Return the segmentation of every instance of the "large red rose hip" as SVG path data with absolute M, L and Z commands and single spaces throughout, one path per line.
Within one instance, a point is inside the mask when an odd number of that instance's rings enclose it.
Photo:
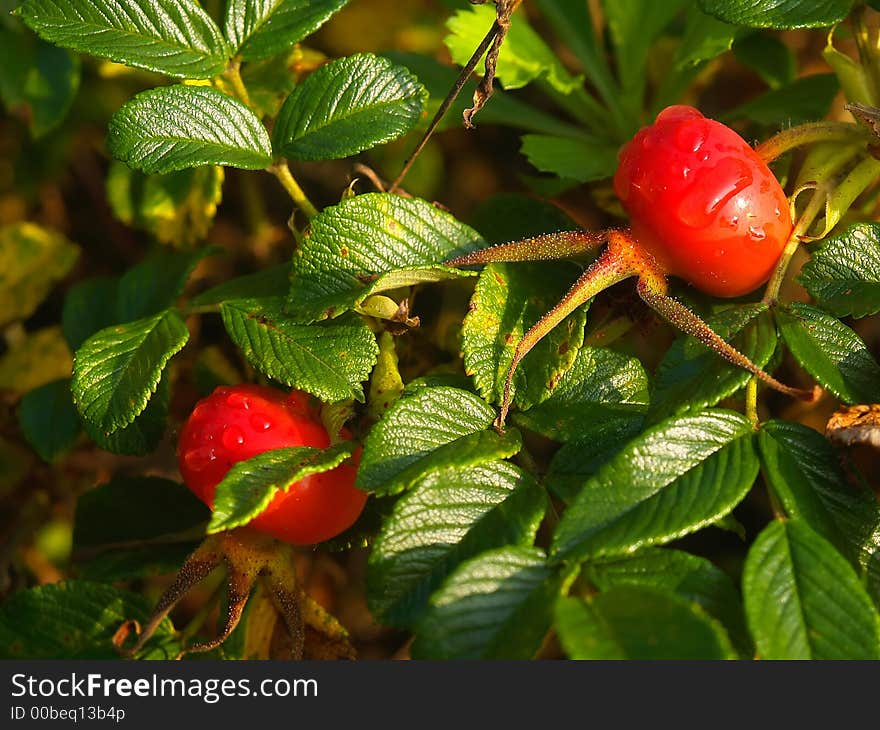
M 295 391 L 288 395 L 269 387 L 245 384 L 229 387 L 220 387 L 197 404 L 180 432 L 178 447 L 179 468 L 186 484 L 208 507 L 212 506 L 216 487 L 233 465 L 268 450 L 294 446 L 327 447 L 331 441 L 327 431 L 309 408 L 306 395 Z M 351 526 L 361 513 L 368 495 L 354 487 L 356 466 L 346 463 L 330 471 L 306 477 L 275 497 L 261 514 L 248 524 L 252 528 L 293 544 L 312 544 L 332 538 Z
M 621 150 L 619 167 L 614 179 L 614 189 L 630 216 L 633 238 L 653 255 L 663 272 L 679 276 L 708 294 L 730 298 L 749 293 L 768 280 L 793 229 L 785 193 L 765 163 L 739 135 L 724 124 L 704 117 L 698 110 L 687 106 L 671 106 L 662 111 L 653 124 L 642 129 Z

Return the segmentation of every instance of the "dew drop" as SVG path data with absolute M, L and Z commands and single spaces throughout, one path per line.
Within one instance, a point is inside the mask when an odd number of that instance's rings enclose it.
M 707 133 L 706 124 L 698 121 L 694 121 L 679 126 L 674 139 L 676 147 L 681 151 L 687 153 L 696 153 L 703 145 L 706 139 Z
M 749 227 L 749 234 L 752 239 L 756 241 L 760 241 L 766 239 L 766 233 L 763 227 L 758 227 L 753 225 Z
M 187 467 L 194 471 L 200 471 L 206 468 L 212 461 L 216 460 L 216 453 L 214 448 L 204 447 L 187 452 L 184 457 L 184 461 Z
M 239 426 L 231 425 L 224 429 L 221 439 L 223 445 L 226 449 L 233 450 L 241 447 L 245 441 L 245 435 L 243 431 Z
M 270 430 L 272 426 L 272 423 L 265 415 L 256 413 L 250 416 L 249 421 L 252 428 L 257 432 Z
M 229 394 L 226 400 L 229 406 L 237 408 L 242 408 L 246 410 L 250 409 L 250 397 L 240 392 L 235 391 Z
M 714 222 L 717 215 L 727 202 L 750 185 L 753 179 L 749 170 L 742 161 L 729 157 L 721 160 L 714 166 L 698 170 L 685 190 L 677 212 L 680 219 L 684 224 L 694 228 L 706 228 Z

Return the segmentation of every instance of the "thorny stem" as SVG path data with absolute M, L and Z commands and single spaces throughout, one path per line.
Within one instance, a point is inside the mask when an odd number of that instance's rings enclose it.
M 768 284 L 762 301 L 770 306 L 774 306 L 778 300 L 780 290 L 789 264 L 801 241 L 801 237 L 805 234 L 823 209 L 826 195 L 823 189 L 819 188 L 814 190 L 807 206 L 796 223 L 788 240 L 775 270 Z
M 318 215 L 318 210 L 311 202 L 293 176 L 286 162 L 280 162 L 268 168 L 267 168 L 279 181 L 299 209 L 310 219 Z
M 755 152 L 766 162 L 770 162 L 785 153 L 795 148 L 817 143 L 838 142 L 867 142 L 867 137 L 862 127 L 856 124 L 841 122 L 822 121 L 800 125 L 784 130 L 775 135 L 756 147 Z

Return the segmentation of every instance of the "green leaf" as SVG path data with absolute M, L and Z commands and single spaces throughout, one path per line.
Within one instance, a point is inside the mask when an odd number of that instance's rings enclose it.
M 880 399 L 880 367 L 860 337 L 851 329 L 835 318 L 819 309 L 803 303 L 794 302 L 785 307 L 776 308 L 775 313 L 780 332 L 788 348 L 804 369 L 829 391 L 846 403 L 877 403 Z
M 880 522 L 880 509 L 873 494 L 859 491 L 851 485 L 840 464 L 840 459 L 826 438 L 812 429 L 797 423 L 772 420 L 763 424 L 758 436 L 758 445 L 765 480 L 781 502 L 787 514 L 805 524 L 829 541 L 855 564 L 874 574 L 880 574 L 880 567 L 874 557 L 879 547 L 875 533 Z
M 655 0 L 613 0 L 603 2 L 607 25 L 614 43 L 616 62 L 624 95 L 640 96 L 638 90 L 644 88 L 646 78 L 645 69 L 647 62 L 649 49 L 654 41 L 665 29 L 685 5 L 687 0 L 667 0 L 659 4 Z
M 19 410 L 19 423 L 26 440 L 45 462 L 51 462 L 72 448 L 82 430 L 78 414 L 73 404 L 69 378 L 51 382 L 29 392 L 22 400 Z
M 190 335 L 183 320 L 177 310 L 167 310 L 162 313 L 122 325 L 106 328 L 86 341 L 75 355 L 71 390 L 79 413 L 86 422 L 105 435 L 109 435 L 129 425 L 144 411 L 151 396 L 155 392 L 166 364 L 171 357 L 183 348 Z
M 289 263 L 283 263 L 263 269 L 257 272 L 237 277 L 217 285 L 192 298 L 190 304 L 196 307 L 215 305 L 229 300 L 268 297 L 284 297 L 289 289 L 290 272 L 291 268 Z
M 589 564 L 585 568 L 588 580 L 601 591 L 606 592 L 622 587 L 646 588 L 668 593 L 698 606 L 723 625 L 741 654 L 749 658 L 752 653 L 751 641 L 746 628 L 744 615 L 739 593 L 728 575 L 704 558 L 677 550 L 646 548 L 629 557 Z
M 354 442 L 344 442 L 325 449 L 306 447 L 295 447 L 270 450 L 234 465 L 216 488 L 211 519 L 206 532 L 212 534 L 247 524 L 265 509 L 278 492 L 286 492 L 296 483 L 308 476 L 328 471 L 336 467 L 353 453 L 355 446 Z
M 530 659 L 536 654 L 550 625 L 553 602 L 562 589 L 563 577 L 546 564 L 543 553 L 538 548 L 510 546 L 485 553 L 462 564 L 431 597 L 428 610 L 419 624 L 412 650 L 415 659 Z
M 550 397 L 530 410 L 514 415 L 517 424 L 559 441 L 588 440 L 601 437 L 602 433 L 616 427 L 618 421 L 629 421 L 645 412 L 648 401 L 648 379 L 640 361 L 606 348 L 584 347 L 579 351 L 572 367 L 564 374 Z
M 39 138 L 59 125 L 66 115 L 74 99 L 80 83 L 80 59 L 68 51 L 54 46 L 39 39 L 32 34 L 0 27 L 0 100 L 10 114 L 17 116 L 27 123 L 34 138 Z
M 288 311 L 298 321 L 311 321 L 337 316 L 375 293 L 408 284 L 459 276 L 462 272 L 437 266 L 441 262 L 483 247 L 487 244 L 475 231 L 426 201 L 379 193 L 355 196 L 325 210 L 311 221 L 310 231 L 294 256 Z M 415 269 L 418 276 L 408 277 L 389 273 L 408 268 Z
M 170 381 L 166 371 L 143 412 L 134 419 L 128 426 L 109 434 L 91 422 L 83 421 L 84 428 L 91 439 L 102 449 L 117 454 L 137 456 L 143 456 L 155 450 L 165 433 L 170 395 Z
M 221 200 L 224 172 L 222 167 L 208 166 L 174 172 L 163 175 L 145 175 L 115 160 L 110 167 L 107 178 L 107 196 L 115 216 L 128 225 L 148 231 L 160 242 L 186 248 L 191 247 L 205 238 L 213 223 L 217 208 Z
M 859 223 L 851 226 L 843 233 L 825 240 L 820 248 L 814 252 L 798 277 L 798 282 L 803 285 L 823 308 L 838 317 L 851 316 L 862 317 L 880 312 L 880 223 Z
M 648 418 L 655 421 L 674 413 L 699 410 L 711 406 L 732 395 L 745 386 L 751 376 L 749 372 L 731 364 L 692 337 L 681 334 L 662 358 L 656 372 Z M 740 306 L 725 310 L 709 318 L 707 322 L 714 331 L 748 357 L 759 367 L 766 366 L 774 352 L 777 342 L 776 331 L 766 305 L 758 303 Z
M 495 411 L 474 394 L 451 387 L 423 387 L 397 400 L 383 418 L 369 433 L 365 441 L 357 481 L 359 488 L 378 494 L 391 494 L 405 490 L 424 476 L 454 466 L 465 467 L 511 456 L 519 451 L 521 444 L 518 432 L 513 428 L 502 436 L 489 429 L 495 417 Z
M 142 596 L 104 584 L 72 580 L 19 591 L 8 597 L 0 607 L 0 659 L 120 659 L 112 644 L 113 636 L 123 622 L 132 619 L 144 624 L 152 613 L 150 601 Z M 174 659 L 181 649 L 170 620 L 166 618 L 160 623 L 156 632 L 139 655 L 140 659 Z
M 553 89 L 564 95 L 570 94 L 583 85 L 583 77 L 570 74 L 553 51 L 528 24 L 525 14 L 517 14 L 512 21 L 499 55 L 497 65 L 497 78 L 507 90 L 520 88 L 537 79 L 545 80 Z M 458 11 L 445 23 L 450 32 L 445 41 L 454 62 L 460 65 L 465 65 L 495 20 L 495 9 L 493 5 L 486 4 Z
M 250 61 L 264 59 L 288 49 L 315 31 L 339 10 L 347 4 L 348 0 L 228 0 L 224 30 L 234 53 Z
M 22 20 L 43 39 L 64 47 L 121 63 L 182 78 L 207 79 L 224 71 L 230 53 L 220 30 L 208 14 L 193 0 L 27 0 L 16 10 Z
M 118 477 L 81 495 L 77 503 L 73 535 L 74 559 L 80 561 L 100 551 L 119 551 L 143 545 L 174 542 L 192 543 L 201 536 L 211 515 L 209 508 L 182 484 L 159 477 Z
M 78 349 L 87 339 L 98 331 L 117 323 L 115 302 L 118 296 L 119 277 L 95 277 L 78 282 L 68 292 L 63 305 L 61 326 L 64 336 L 72 350 Z
M 378 347 L 373 334 L 362 318 L 352 315 L 333 321 L 307 325 L 297 324 L 284 314 L 282 297 L 226 301 L 220 306 L 223 322 L 231 338 L 255 367 L 281 383 L 310 393 L 326 403 L 354 398 L 363 403 L 364 397 L 362 384 L 368 377 L 378 355 Z
M 698 0 L 704 11 L 732 24 L 751 27 L 784 29 L 831 26 L 846 17 L 852 6 L 852 0 Z
M 675 64 L 678 71 L 702 65 L 706 61 L 714 59 L 731 48 L 738 31 L 738 27 L 718 20 L 702 12 L 696 4 L 686 9 L 686 24 L 681 43 L 676 51 Z
M 59 327 L 51 326 L 29 332 L 19 339 L 0 356 L 0 389 L 6 389 L 22 395 L 54 380 L 69 377 L 72 365 L 72 358 Z
M 764 659 L 880 659 L 880 636 L 877 613 L 854 570 L 830 543 L 802 523 L 793 520 L 786 522 L 774 522 L 758 536 L 748 553 L 743 572 L 744 599 L 749 626 L 756 643 L 759 656 Z
M 531 544 L 546 507 L 546 496 L 530 476 L 513 465 L 501 461 L 465 468 L 452 468 L 425 476 L 397 502 L 391 515 L 385 522 L 370 555 L 367 576 L 367 594 L 371 610 L 385 625 L 412 626 L 423 613 L 431 594 L 460 563 L 487 550 L 506 546 Z
M 577 267 L 564 262 L 490 264 L 483 269 L 463 323 L 461 332 L 465 371 L 473 376 L 478 392 L 489 402 L 500 402 L 504 393 L 506 376 L 517 346 L 526 332 L 553 306 L 561 299 L 578 275 Z M 585 307 L 580 307 L 550 332 L 538 343 L 515 373 L 513 384 L 514 402 L 523 410 L 546 399 L 573 363 L 583 342 L 586 317 Z
M 164 173 L 204 165 L 225 165 L 246 169 L 263 169 L 272 163 L 271 143 L 267 131 L 251 110 L 235 99 L 209 87 L 185 85 L 174 85 L 144 91 L 136 96 L 115 113 L 110 121 L 107 143 L 108 150 L 112 156 L 145 173 Z
M 560 208 L 548 201 L 538 199 L 517 193 L 500 193 L 491 196 L 479 204 L 472 216 L 472 226 L 480 232 L 489 244 L 498 244 L 536 236 L 547 233 L 578 229 L 577 224 Z
M 276 154 L 300 160 L 320 160 L 344 158 L 397 138 L 411 129 L 419 119 L 428 92 L 408 70 L 381 57 L 370 54 L 358 54 L 331 62 L 309 75 L 289 96 L 278 115 L 273 132 L 273 147 Z
M 609 178 L 614 174 L 617 166 L 617 146 L 612 143 L 539 134 L 527 134 L 522 137 L 521 151 L 537 170 L 582 183 Z
M 79 248 L 59 233 L 32 223 L 24 222 L 0 227 L 0 326 L 19 319 L 25 319 L 31 315 L 48 294 L 52 287 L 70 271 L 79 256 Z
M 553 557 L 558 560 L 627 553 L 643 546 L 667 542 L 711 524 L 731 511 L 748 492 L 758 472 L 758 462 L 752 443 L 752 425 L 742 416 L 731 411 L 709 410 L 696 415 L 673 417 L 646 431 L 629 443 L 585 484 L 560 521 L 553 539 Z
M 733 46 L 733 53 L 737 60 L 755 70 L 771 89 L 776 89 L 791 83 L 796 78 L 797 68 L 797 62 L 793 52 L 785 43 L 772 33 L 760 32 L 753 32 L 737 40 Z
M 751 101 L 736 108 L 720 117 L 722 121 L 745 119 L 774 127 L 791 126 L 823 118 L 827 114 L 833 100 L 839 89 L 839 84 L 835 75 L 831 74 L 815 74 L 799 78 L 784 86 L 771 90 Z
M 697 605 L 668 594 L 640 586 L 621 586 L 585 600 L 562 597 L 556 602 L 555 627 L 563 647 L 570 659 L 637 660 L 714 660 L 735 658 L 735 653 L 723 628 Z
M 593 475 L 644 429 L 644 416 L 638 412 L 629 413 L 619 412 L 611 418 L 609 413 L 600 420 L 584 423 L 581 430 L 582 436 L 573 434 L 573 439 L 564 443 L 552 458 L 549 471 L 545 479 L 546 488 L 565 502 L 570 502 Z M 519 414 L 513 419 L 517 423 L 526 423 L 525 419 L 531 412 Z

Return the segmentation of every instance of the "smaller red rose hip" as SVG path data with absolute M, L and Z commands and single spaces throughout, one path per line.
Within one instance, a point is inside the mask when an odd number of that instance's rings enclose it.
M 212 506 L 216 487 L 234 464 L 273 449 L 303 446 L 326 448 L 330 443 L 329 435 L 315 414 L 310 411 L 306 394 L 295 391 L 287 395 L 273 388 L 250 384 L 217 388 L 212 394 L 198 402 L 181 430 L 178 445 L 179 467 L 185 483 L 208 507 Z M 313 544 L 335 537 L 353 524 L 362 511 L 368 495 L 355 487 L 356 465 L 345 463 L 327 472 L 306 477 L 275 497 L 263 512 L 249 523 L 250 527 L 286 542 L 300 545 Z

